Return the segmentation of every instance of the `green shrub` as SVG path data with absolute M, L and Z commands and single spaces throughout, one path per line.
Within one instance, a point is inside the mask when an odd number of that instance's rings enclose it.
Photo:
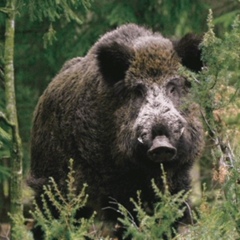
M 188 193 L 180 192 L 171 196 L 167 184 L 166 177 L 164 174 L 163 179 L 165 188 L 164 193 L 160 191 L 152 179 L 152 187 L 158 200 L 158 201 L 154 206 L 153 212 L 150 216 L 144 207 L 144 203 L 141 202 L 141 196 L 139 191 L 138 194 L 138 200 L 137 202 L 131 199 L 137 216 L 137 220 L 138 224 L 136 223 L 131 215 L 125 207 L 119 204 L 119 210 L 123 217 L 118 220 L 123 224 L 123 226 L 126 228 L 125 237 L 130 236 L 134 239 L 138 240 L 167 239 L 171 239 L 177 234 L 177 230 L 173 225 L 182 218 L 185 210 L 188 208 L 187 197 L 188 199 Z M 162 168 L 163 172 L 164 172 L 163 166 Z
M 85 183 L 79 195 L 78 193 L 77 195 L 74 180 L 73 160 L 70 160 L 70 163 L 68 177 L 66 181 L 67 187 L 67 194 L 65 195 L 61 193 L 56 183 L 53 178 L 50 178 L 48 185 L 44 186 L 44 193 L 42 196 L 43 210 L 41 210 L 35 202 L 35 210 L 31 212 L 33 217 L 37 222 L 37 226 L 40 226 L 44 232 L 45 240 L 52 240 L 56 239 L 61 240 L 74 240 L 83 239 L 90 234 L 89 230 L 93 224 L 93 221 L 95 214 L 89 219 L 79 218 L 81 219 L 76 219 L 76 214 L 78 210 L 84 207 L 87 201 L 88 196 L 86 192 L 87 185 Z M 48 205 L 48 199 L 55 208 L 56 208 L 59 214 L 59 218 L 56 219 L 52 214 L 50 209 Z
M 218 191 L 215 195 L 215 198 L 210 200 L 208 197 L 208 189 L 206 189 L 204 194 L 200 206 L 196 209 L 195 219 L 196 223 L 193 225 L 188 227 L 187 233 L 179 236 L 178 240 L 223 240 L 227 239 L 232 240 L 240 239 L 240 195 L 239 173 L 239 168 L 233 168 L 229 173 L 229 178 L 223 186 Z

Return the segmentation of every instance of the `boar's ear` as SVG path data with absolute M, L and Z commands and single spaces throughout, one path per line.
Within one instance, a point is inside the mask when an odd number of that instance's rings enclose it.
M 103 76 L 103 77 L 108 83 L 112 85 L 119 81 L 124 79 L 126 72 L 128 69 L 130 65 L 131 58 L 132 58 L 134 54 L 133 49 L 123 44 L 117 43 L 118 42 L 113 42 L 111 43 L 106 43 L 99 46 L 97 50 L 97 58 L 98 64 L 100 71 Z
M 201 53 L 200 44 L 203 38 L 194 34 L 187 34 L 180 40 L 176 42 L 173 42 L 175 51 L 176 51 L 178 55 L 181 59 L 182 65 L 186 67 L 195 72 L 196 72 L 200 71 L 203 65 L 203 63 L 201 59 Z

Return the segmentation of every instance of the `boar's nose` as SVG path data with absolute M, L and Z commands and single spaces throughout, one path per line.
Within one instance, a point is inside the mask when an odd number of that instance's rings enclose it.
M 176 155 L 177 153 L 177 151 L 175 147 L 173 147 L 169 140 L 165 135 L 160 135 L 162 136 L 156 136 L 153 140 L 151 148 L 148 151 L 148 155 L 152 161 L 157 162 L 163 162 L 172 160 Z

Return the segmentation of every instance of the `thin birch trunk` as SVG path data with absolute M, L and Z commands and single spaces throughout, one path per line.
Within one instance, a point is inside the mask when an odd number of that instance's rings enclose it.
M 6 108 L 6 116 L 8 120 L 11 125 L 12 131 L 11 159 L 10 162 L 11 170 L 10 193 L 10 197 L 11 201 L 10 206 L 10 212 L 12 216 L 18 214 L 22 214 L 23 210 L 22 201 L 22 147 L 21 140 L 19 135 L 19 131 L 17 115 L 15 94 L 14 71 L 14 44 L 15 22 L 15 14 L 16 0 L 7 0 L 6 10 L 7 8 L 6 17 L 5 42 L 4 59 L 5 69 L 4 67 L 5 81 L 5 86 Z

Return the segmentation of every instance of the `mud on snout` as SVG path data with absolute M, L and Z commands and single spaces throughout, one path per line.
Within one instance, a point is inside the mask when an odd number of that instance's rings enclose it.
M 186 126 L 185 120 L 181 118 L 176 121 L 161 121 L 161 123 L 157 123 L 152 126 L 146 125 L 142 127 L 138 127 L 137 140 L 139 146 L 145 149 L 148 158 L 152 161 L 158 163 L 162 163 L 174 160 L 176 158 L 178 151 L 177 147 L 180 140 L 182 140 Z

